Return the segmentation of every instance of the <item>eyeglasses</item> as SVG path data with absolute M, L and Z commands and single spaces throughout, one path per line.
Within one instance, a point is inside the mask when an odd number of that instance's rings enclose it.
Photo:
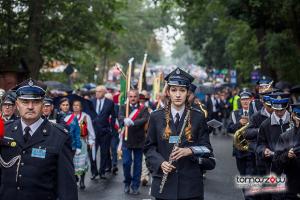
M 8 107 L 9 108 L 13 107 L 13 104 L 2 104 L 3 107 Z

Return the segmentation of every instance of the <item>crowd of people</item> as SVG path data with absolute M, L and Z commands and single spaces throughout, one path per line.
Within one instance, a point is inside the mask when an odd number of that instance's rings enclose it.
M 279 176 L 283 173 L 287 175 L 287 191 L 280 193 L 260 192 L 256 194 L 250 192 L 249 188 L 243 189 L 245 199 L 300 199 L 299 148 L 300 105 L 295 100 L 295 94 L 284 88 L 280 89 L 273 87 L 273 80 L 264 76 L 258 81 L 254 91 L 247 88 L 224 88 L 206 95 L 204 99 L 199 99 L 196 94 L 197 87 L 192 83 L 194 78 L 183 70 L 177 68 L 165 77 L 166 86 L 154 101 L 151 97 L 150 92 L 131 89 L 127 93 L 127 104 L 120 105 L 118 99 L 120 92 L 109 89 L 102 85 L 97 86 L 92 94 L 80 93 L 59 97 L 50 96 L 43 83 L 30 79 L 23 82 L 3 94 L 1 104 L 1 116 L 5 123 L 5 135 L 1 143 L 1 186 L 0 195 L 5 199 L 47 199 L 74 200 L 78 199 L 77 188 L 84 190 L 86 179 L 108 179 L 108 172 L 116 175 L 120 171 L 118 162 L 122 163 L 124 179 L 124 193 L 138 196 L 141 185 L 151 184 L 151 194 L 157 199 L 204 199 L 203 180 L 205 171 L 214 169 L 216 164 L 210 140 L 210 135 L 232 135 L 234 140 L 233 151 L 238 171 L 241 176 L 265 176 L 273 173 Z M 210 127 L 206 123 L 213 120 L 221 122 L 223 126 Z M 92 177 L 85 177 L 89 169 Z

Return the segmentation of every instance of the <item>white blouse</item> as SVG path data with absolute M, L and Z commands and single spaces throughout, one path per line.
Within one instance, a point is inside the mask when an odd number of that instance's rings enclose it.
M 91 118 L 87 113 L 83 112 L 80 113 L 82 114 L 79 114 L 76 116 L 78 120 L 78 122 L 79 124 L 83 122 L 84 118 L 86 118 L 87 127 L 88 133 L 88 144 L 90 145 L 95 144 L 95 133 L 92 122 Z

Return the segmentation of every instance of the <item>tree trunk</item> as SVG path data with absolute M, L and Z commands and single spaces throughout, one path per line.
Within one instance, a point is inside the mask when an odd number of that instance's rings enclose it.
M 266 75 L 272 77 L 274 81 L 277 81 L 277 75 L 276 70 L 273 69 L 268 62 L 266 58 L 267 52 L 266 48 L 265 43 L 266 32 L 264 28 L 260 28 L 256 30 L 256 35 L 259 46 L 259 54 L 261 67 L 261 71 L 263 75 Z
M 39 70 L 42 66 L 43 62 L 40 50 L 41 50 L 41 35 L 43 8 L 43 0 L 30 0 L 29 3 L 29 16 L 28 37 L 28 42 L 27 46 L 26 57 L 25 59 L 28 66 L 30 72 L 30 76 L 34 79 L 37 79 L 39 74 Z
M 13 19 L 12 12 L 12 1 L 10 0 L 8 0 L 3 2 L 3 8 L 6 12 L 5 20 L 6 22 L 6 30 L 4 31 L 6 35 L 5 36 L 7 39 L 7 43 L 4 45 L 8 45 L 6 47 L 6 52 L 5 52 L 7 57 L 10 58 L 15 59 L 13 58 L 12 47 L 14 45 L 12 45 L 14 41 L 13 42 L 12 35 L 13 37 L 12 30 Z M 5 49 L 5 47 L 0 47 L 4 49 Z

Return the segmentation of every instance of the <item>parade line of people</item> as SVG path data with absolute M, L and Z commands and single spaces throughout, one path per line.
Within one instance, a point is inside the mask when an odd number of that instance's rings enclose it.
M 119 174 L 118 159 L 122 161 L 124 180 L 124 194 L 139 195 L 141 185 L 151 185 L 151 195 L 156 199 L 169 199 L 204 200 L 204 171 L 215 169 L 216 163 L 210 138 L 218 134 L 231 135 L 233 139 L 233 155 L 236 159 L 239 181 L 244 177 L 286 176 L 284 190 L 279 190 L 276 184 L 270 189 L 270 185 L 261 185 L 254 193 L 252 185 L 241 187 L 245 199 L 271 200 L 280 199 L 289 200 L 300 199 L 300 103 L 297 103 L 295 94 L 286 88 L 273 88 L 273 80 L 263 75 L 257 83 L 256 93 L 247 88 L 226 88 L 207 95 L 202 102 L 195 94 L 197 87 L 193 84 L 194 78 L 182 69 L 177 68 L 165 77 L 166 86 L 156 101 L 151 101 L 149 92 L 130 89 L 127 93 L 128 105 L 120 105 L 112 92 L 102 85 L 97 86 L 93 95 L 71 95 L 52 98 L 47 93 L 47 86 L 41 82 L 31 79 L 26 80 L 5 93 L 1 100 L 1 121 L 5 122 L 5 126 L 0 132 L 0 199 L 11 200 L 78 200 L 78 188 L 84 191 L 86 179 L 108 179 L 107 173 Z M 208 125 L 215 121 L 224 126 Z M 92 177 L 85 177 L 89 169 Z M 234 183 L 235 177 L 229 177 Z

